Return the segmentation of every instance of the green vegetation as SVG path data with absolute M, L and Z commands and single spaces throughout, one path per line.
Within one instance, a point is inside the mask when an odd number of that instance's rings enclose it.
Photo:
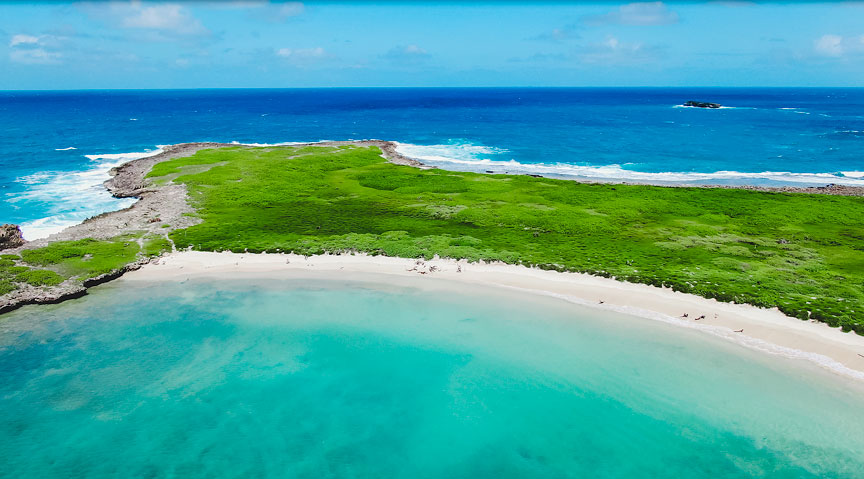
M 21 256 L 7 254 L 0 256 L 0 295 L 6 294 L 19 288 L 19 284 L 29 284 L 35 286 L 51 286 L 59 284 L 69 279 L 84 281 L 119 269 L 143 256 L 154 256 L 170 249 L 170 243 L 163 237 L 142 237 L 138 235 L 128 235 L 105 240 L 84 239 L 77 241 L 65 241 L 52 243 L 45 247 L 21 251 Z
M 382 158 L 377 148 L 343 147 L 240 147 L 211 150 L 157 164 L 148 176 L 152 184 L 185 183 L 202 223 L 170 234 L 177 247 L 209 251 L 292 252 L 303 254 L 357 251 L 403 257 L 442 257 L 500 261 L 562 271 L 575 271 L 665 287 L 711 298 L 777 308 L 801 319 L 812 318 L 864 334 L 864 198 L 758 192 L 742 190 L 590 184 L 525 176 L 473 174 L 393 165 Z M 166 237 L 130 235 L 105 241 L 87 240 L 54 243 L 46 247 L 0 257 L 0 295 L 15 289 L 18 284 L 55 284 L 68 278 L 83 280 L 116 270 L 142 256 L 158 255 L 172 247 Z
M 864 198 L 758 192 L 742 190 L 587 184 L 525 176 L 493 175 L 418 169 L 386 163 L 377 148 L 234 148 L 202 151 L 193 156 L 157 164 L 149 176 L 155 181 L 185 182 L 203 223 L 171 234 L 178 248 L 262 252 L 290 251 L 305 254 L 352 251 L 408 257 L 446 257 L 503 261 L 563 271 L 579 271 L 634 282 L 663 286 L 716 299 L 773 307 L 803 319 L 812 318 L 864 334 Z
M 65 279 L 53 271 L 41 269 L 35 269 L 25 266 L 21 266 L 15 261 L 21 258 L 14 255 L 3 254 L 0 258 L 0 295 L 6 294 L 18 289 L 18 283 L 26 283 L 34 286 L 55 285 L 60 283 Z
M 56 242 L 42 248 L 22 251 L 22 257 L 26 263 L 39 266 L 52 266 L 67 277 L 79 277 L 87 279 L 108 273 L 134 261 L 140 249 L 139 245 L 134 238 L 121 237 L 108 241 L 100 241 L 92 239 L 85 239 L 77 241 L 70 241 Z

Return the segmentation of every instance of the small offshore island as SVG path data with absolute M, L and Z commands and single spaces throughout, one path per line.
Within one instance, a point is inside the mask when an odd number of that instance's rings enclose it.
M 717 109 L 722 108 L 722 104 L 711 102 L 695 101 L 691 100 L 685 102 L 682 106 L 689 107 L 701 108 L 712 109 Z
M 31 303 L 53 303 L 85 294 L 87 288 L 121 276 L 173 251 L 294 254 L 303 256 L 344 253 L 419 259 L 417 273 L 433 273 L 440 267 L 429 261 L 437 257 L 459 271 L 469 262 L 503 263 L 556 272 L 586 273 L 592 276 L 648 285 L 716 300 L 779 310 L 785 315 L 864 334 L 864 199 L 860 188 L 668 187 L 626 184 L 582 183 L 530 175 L 481 174 L 434 169 L 399 154 L 392 143 L 381 140 L 259 147 L 211 143 L 180 144 L 165 148 L 160 154 L 132 161 L 116 168 L 106 186 L 116 197 L 136 197 L 141 200 L 128 209 L 99 215 L 49 238 L 6 249 L 0 259 L 0 313 Z M 652 309 L 676 317 L 689 311 L 669 297 Z M 743 329 L 743 323 L 695 314 L 685 318 Z M 847 366 L 855 355 L 851 345 L 842 360 Z M 603 302 L 602 287 L 591 292 Z

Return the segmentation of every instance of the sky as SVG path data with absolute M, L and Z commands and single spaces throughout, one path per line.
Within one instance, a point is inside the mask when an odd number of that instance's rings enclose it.
M 0 89 L 387 87 L 562 86 L 864 86 L 864 2 L 820 3 L 759 3 L 719 1 L 705 3 L 463 2 L 285 2 L 255 0 L 210 2 L 0 2 Z

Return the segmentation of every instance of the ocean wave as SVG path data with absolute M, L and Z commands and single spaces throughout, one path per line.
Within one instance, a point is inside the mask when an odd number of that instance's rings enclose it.
M 787 111 L 798 114 L 810 115 L 812 113 L 805 111 L 806 110 L 799 108 L 787 107 L 783 107 L 781 108 L 777 108 L 778 110 Z M 829 116 L 827 115 L 821 115 L 824 116 Z
M 372 139 L 348 139 L 346 140 L 325 140 L 303 141 L 280 142 L 276 143 L 251 143 L 235 141 L 231 141 L 229 144 L 241 146 L 264 147 L 269 147 L 290 146 L 332 142 L 337 141 L 375 141 Z
M 83 155 L 87 158 L 94 161 L 101 160 L 107 160 L 117 166 L 125 162 L 158 154 L 162 152 L 161 148 L 153 151 L 143 152 L 120 153 Z
M 724 171 L 706 172 L 644 172 L 625 169 L 620 164 L 600 165 L 579 165 L 568 163 L 523 163 L 513 160 L 497 159 L 508 150 L 471 144 L 422 145 L 397 143 L 397 151 L 406 156 L 433 166 L 468 171 L 519 174 L 537 174 L 560 177 L 567 177 L 599 181 L 617 181 L 660 184 L 705 184 L 716 183 L 751 184 L 755 181 L 766 182 L 788 185 L 811 185 L 840 184 L 852 186 L 864 186 L 864 171 L 846 171 L 826 173 L 806 173 L 771 171 L 755 172 Z
M 67 147 L 65 148 L 56 148 L 55 151 L 64 151 L 75 150 L 78 148 L 74 147 Z
M 855 137 L 864 136 L 864 130 L 853 130 L 849 129 L 851 130 L 837 130 L 836 129 L 835 134 L 841 136 L 851 136 Z
M 485 157 L 504 154 L 510 152 L 505 149 L 467 143 L 427 145 L 421 145 L 406 143 L 395 142 L 397 151 L 401 154 L 408 157 L 423 161 L 434 161 L 449 162 L 467 164 L 500 162 L 500 160 L 494 160 Z
M 53 171 L 40 172 L 18 178 L 17 182 L 28 185 L 27 191 L 9 194 L 7 201 L 13 204 L 24 202 L 32 202 L 46 205 L 48 216 L 21 223 L 22 233 L 27 240 L 44 238 L 95 215 L 128 207 L 135 203 L 135 198 L 114 198 L 102 185 L 109 177 L 108 173 L 110 169 L 131 160 L 157 154 L 162 150 L 156 150 L 150 152 L 84 155 L 94 163 L 90 168 L 75 172 Z
M 839 184 L 864 187 L 864 171 L 841 171 L 832 173 L 758 172 L 719 171 L 709 173 L 697 172 L 643 172 L 626 169 L 619 164 L 601 165 L 579 165 L 568 163 L 523 163 L 510 159 L 502 159 L 509 151 L 503 148 L 467 143 L 424 145 L 397 142 L 397 152 L 428 164 L 456 170 L 518 174 L 537 174 L 599 181 L 665 184 L 748 183 L 763 181 L 785 184 L 810 185 Z M 47 205 L 49 216 L 21 223 L 21 229 L 28 240 L 43 238 L 94 215 L 127 207 L 134 203 L 135 199 L 118 199 L 111 196 L 102 184 L 109 178 L 108 170 L 132 160 L 162 153 L 161 144 L 159 149 L 146 152 L 118 153 L 83 155 L 94 163 L 91 167 L 77 172 L 43 171 L 20 177 L 15 181 L 28 186 L 27 191 L 8 194 L 8 203 L 12 204 L 30 201 Z M 298 145 L 311 142 L 243 143 L 235 141 L 231 144 L 262 147 Z M 848 130 L 848 133 L 857 134 L 858 130 Z
M 230 144 L 235 145 L 241 146 L 264 147 L 292 146 L 294 145 L 310 143 L 316 143 L 323 142 L 323 140 L 316 142 L 291 142 L 269 143 L 248 143 L 236 141 L 231 141 Z

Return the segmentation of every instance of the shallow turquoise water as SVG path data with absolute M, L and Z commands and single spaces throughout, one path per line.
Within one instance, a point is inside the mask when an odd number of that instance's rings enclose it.
M 447 295 L 358 283 L 306 279 L 293 281 L 193 282 L 162 284 L 123 283 L 99 288 L 87 298 L 56 306 L 24 309 L 0 318 L 0 477 L 56 477 L 541 478 L 570 477 L 613 478 L 864 477 L 864 425 L 862 389 L 806 365 L 754 352 L 694 332 L 659 323 L 580 308 L 550 299 L 539 299 L 510 292 L 476 291 Z

